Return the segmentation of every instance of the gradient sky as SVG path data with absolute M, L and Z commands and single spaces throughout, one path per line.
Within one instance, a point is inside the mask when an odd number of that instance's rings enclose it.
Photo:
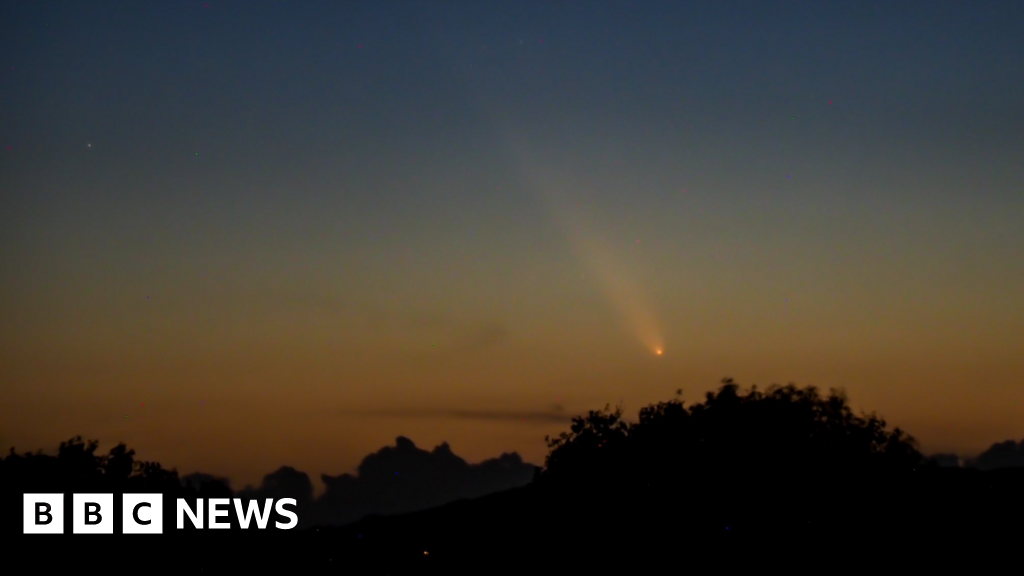
M 227 475 L 239 487 L 286 463 L 317 476 L 352 471 L 362 457 L 404 434 L 426 448 L 445 441 L 471 462 L 512 450 L 541 465 L 546 436 L 564 430 L 570 415 L 620 401 L 629 414 L 682 388 L 691 402 L 729 375 L 744 385 L 782 383 L 846 388 L 855 407 L 874 411 L 917 436 L 926 452 L 978 453 L 993 442 L 1024 435 L 1024 2 L 536 2 L 262 2 L 258 1 L 76 2 L 4 0 L 0 7 L 0 445 L 46 450 L 75 434 L 128 445 L 168 467 Z

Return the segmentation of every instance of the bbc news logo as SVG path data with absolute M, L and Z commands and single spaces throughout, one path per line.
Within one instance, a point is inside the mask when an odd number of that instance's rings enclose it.
M 296 512 L 286 509 L 285 505 L 296 506 L 296 500 L 288 498 L 277 500 L 276 505 L 272 499 L 265 499 L 262 511 L 256 501 L 250 501 L 244 510 L 241 499 L 215 498 L 207 500 L 208 529 L 230 529 L 231 523 L 218 519 L 230 516 L 230 510 L 224 508 L 233 503 L 239 526 L 247 530 L 252 521 L 258 529 L 267 529 L 272 509 L 280 516 L 287 518 L 288 522 L 274 522 L 277 529 L 292 529 L 298 524 Z M 114 534 L 114 494 L 73 494 L 72 519 L 72 533 L 77 534 Z M 163 494 L 122 494 L 122 534 L 163 534 Z M 24 534 L 62 534 L 64 530 L 64 494 L 24 494 Z M 204 499 L 198 499 L 194 510 L 185 500 L 178 498 L 176 504 L 176 527 L 180 530 L 185 528 L 185 517 L 197 529 L 204 529 Z

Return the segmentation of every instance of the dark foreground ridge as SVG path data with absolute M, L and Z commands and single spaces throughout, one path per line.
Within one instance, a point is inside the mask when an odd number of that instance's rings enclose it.
M 291 530 L 172 531 L 161 535 L 20 535 L 4 541 L 16 545 L 8 558 L 30 558 L 44 566 L 69 568 L 107 565 L 111 574 L 129 566 L 141 573 L 190 573 L 223 574 L 303 569 L 399 574 L 438 570 L 448 573 L 501 573 L 514 567 L 539 567 L 601 562 L 641 565 L 680 561 L 695 566 L 768 567 L 813 566 L 819 562 L 858 563 L 873 560 L 939 567 L 954 553 L 976 556 L 974 562 L 1018 557 L 1024 512 L 1020 495 L 1024 480 L 1024 469 L 988 471 L 925 468 L 911 478 L 879 478 L 872 484 L 759 488 L 753 480 L 731 486 L 732 497 L 694 495 L 666 501 L 656 494 L 598 494 L 546 492 L 539 484 L 425 511 L 394 517 L 371 517 L 349 526 Z
M 574 420 L 571 430 L 553 441 L 545 469 L 527 486 L 410 514 L 389 517 L 373 516 L 343 527 L 324 526 L 287 530 L 232 530 L 175 530 L 174 498 L 217 497 L 215 493 L 181 485 L 175 475 L 150 464 L 114 483 L 115 476 L 76 480 L 73 467 L 65 467 L 57 491 L 164 492 L 164 535 L 21 535 L 21 492 L 51 490 L 58 485 L 40 481 L 38 488 L 18 483 L 26 477 L 4 467 L 4 509 L 6 562 L 35 561 L 42 568 L 89 568 L 91 572 L 268 574 L 305 569 L 344 573 L 509 573 L 525 568 L 546 573 L 586 564 L 601 567 L 624 566 L 632 572 L 696 569 L 796 568 L 815 570 L 945 567 L 964 557 L 975 570 L 998 560 L 1017 562 L 1024 524 L 1024 469 L 973 470 L 941 467 L 919 454 L 911 437 L 872 415 L 854 416 L 839 392 L 823 398 L 813 388 L 777 387 L 743 394 L 730 382 L 692 408 L 677 400 L 644 408 L 637 423 L 624 423 L 619 412 L 596 411 Z M 115 518 L 120 518 L 119 502 L 115 499 Z

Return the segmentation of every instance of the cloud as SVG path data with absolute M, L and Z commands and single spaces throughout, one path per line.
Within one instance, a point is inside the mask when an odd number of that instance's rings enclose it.
M 296 502 L 293 509 L 298 518 L 297 528 L 304 528 L 310 526 L 316 514 L 313 504 L 313 485 L 308 475 L 289 466 L 283 466 L 276 471 L 265 476 L 258 488 L 249 487 L 239 492 L 236 496 L 244 501 L 255 499 L 261 504 L 267 499 L 277 500 L 287 498 L 294 498 Z
M 238 498 L 245 502 L 254 499 L 261 504 L 266 499 L 294 498 L 300 528 L 316 525 L 341 525 L 351 523 L 370 515 L 387 515 L 407 513 L 443 505 L 457 500 L 475 498 L 528 484 L 532 481 L 537 467 L 523 461 L 517 453 L 506 453 L 478 464 L 470 464 L 453 453 L 446 442 L 429 451 L 419 448 L 408 438 L 398 437 L 394 446 L 384 447 L 364 458 L 356 475 L 321 476 L 326 488 L 326 492 L 314 500 L 312 482 L 307 474 L 286 465 L 265 476 L 258 488 L 249 486 L 235 493 L 228 487 L 228 480 L 201 473 L 191 474 L 182 478 L 182 483 L 198 491 L 200 497 Z
M 276 471 L 265 476 L 259 487 L 255 488 L 249 487 L 239 492 L 239 498 L 270 498 L 274 499 L 285 498 L 295 498 L 299 504 L 313 502 L 313 487 L 308 475 L 289 466 L 283 466 Z
M 1011 468 L 1024 467 L 1024 440 L 1017 442 L 1010 440 L 993 444 L 990 448 L 975 458 L 967 462 L 967 467 L 977 468 L 983 470 L 990 470 L 1004 468 Z
M 474 498 L 528 484 L 533 478 L 536 467 L 523 462 L 518 454 L 511 452 L 473 466 L 454 454 L 446 442 L 429 451 L 418 448 L 409 438 L 397 437 L 395 447 L 386 447 L 364 458 L 358 469 L 358 475 L 322 476 L 327 491 L 313 503 L 311 519 L 314 523 L 339 525 L 353 522 L 372 514 L 400 514 L 438 506 L 461 499 Z
M 564 423 L 571 421 L 571 417 L 564 412 L 564 407 L 555 404 L 550 411 L 507 411 L 485 410 L 403 410 L 354 412 L 348 414 L 368 416 L 377 416 L 407 418 L 444 418 L 491 421 L 536 421 Z
M 937 454 L 930 456 L 931 460 L 944 467 L 956 467 L 971 468 L 983 470 L 990 470 L 1006 468 L 1024 468 L 1024 439 L 1019 442 L 1010 440 L 992 444 L 988 449 L 976 457 L 969 458 L 954 454 Z
M 942 453 L 943 454 L 935 454 L 929 457 L 929 459 L 935 462 L 939 467 L 961 467 L 962 463 L 962 459 L 958 455 Z

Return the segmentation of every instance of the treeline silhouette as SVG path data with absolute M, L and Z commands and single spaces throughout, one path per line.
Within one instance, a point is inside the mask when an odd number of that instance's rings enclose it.
M 312 482 L 307 474 L 289 466 L 283 466 L 265 477 L 259 486 L 233 490 L 228 479 L 202 473 L 189 474 L 179 479 L 177 470 L 165 470 L 157 463 L 136 460 L 134 451 L 119 443 L 106 454 L 97 453 L 98 441 L 75 437 L 61 444 L 55 456 L 40 452 L 18 455 L 12 447 L 9 455 L 0 461 L 0 480 L 8 493 L 31 488 L 38 492 L 129 492 L 173 494 L 175 498 L 239 498 L 246 500 L 296 498 L 300 528 L 315 525 L 341 525 L 353 522 L 371 514 L 398 514 L 437 506 L 463 498 L 473 498 L 527 484 L 534 478 L 536 467 L 526 463 L 514 452 L 473 465 L 455 455 L 446 442 L 429 451 L 420 449 L 408 438 L 398 436 L 395 446 L 383 448 L 364 458 L 355 475 L 321 476 L 327 489 L 319 498 L 314 498 Z
M 1024 469 L 1014 467 L 1015 442 L 995 444 L 1006 468 L 990 471 L 950 467 L 948 458 L 925 458 L 912 437 L 873 414 L 855 415 L 840 390 L 822 394 L 815 387 L 778 386 L 744 391 L 730 378 L 701 402 L 688 407 L 681 397 L 642 408 L 635 423 L 624 420 L 622 410 L 606 408 L 574 418 L 569 430 L 549 440 L 549 453 L 543 469 L 534 469 L 507 454 L 478 474 L 507 481 L 507 471 L 536 474 L 528 485 L 409 514 L 385 517 L 385 513 L 439 505 L 465 493 L 437 485 L 468 470 L 445 444 L 431 452 L 419 450 L 406 438 L 365 460 L 358 476 L 324 477 L 332 497 L 315 502 L 307 475 L 286 466 L 266 478 L 262 486 L 234 493 L 226 481 L 200 473 L 183 478 L 155 463 L 136 460 L 133 452 L 121 444 L 105 455 L 96 454 L 98 443 L 77 438 L 61 444 L 56 456 L 11 453 L 0 462 L 4 523 L 12 542 L 21 533 L 22 493 L 65 493 L 65 509 L 70 511 L 71 493 L 159 492 L 165 495 L 164 536 L 118 536 L 115 545 L 105 536 L 20 536 L 24 545 L 66 550 L 69 555 L 43 556 L 50 561 L 80 562 L 75 556 L 114 547 L 121 561 L 189 572 L 311 566 L 341 570 L 359 565 L 385 570 L 434 568 L 479 573 L 505 570 L 516 564 L 540 566 L 612 556 L 608 561 L 667 562 L 697 552 L 708 563 L 811 562 L 811 558 L 900 557 L 918 564 L 943 558 L 949 544 L 963 547 L 982 542 L 991 550 L 1024 537 Z M 300 530 L 241 531 L 231 513 L 231 531 L 176 530 L 174 499 L 219 498 L 294 498 L 299 500 Z M 328 527 L 331 509 L 375 511 L 373 515 L 340 527 Z M 420 464 L 410 483 L 397 485 L 392 469 L 414 461 Z M 392 485 L 393 492 L 370 489 L 370 485 Z M 115 498 L 116 526 L 120 525 L 120 502 Z

